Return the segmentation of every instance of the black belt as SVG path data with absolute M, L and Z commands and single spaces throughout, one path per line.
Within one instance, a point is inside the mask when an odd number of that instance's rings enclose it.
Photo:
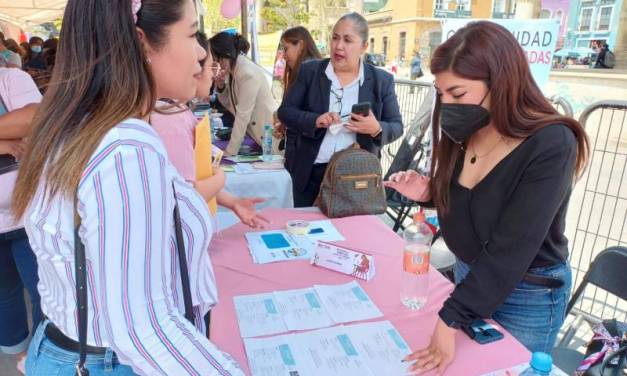
M 46 337 L 55 345 L 60 348 L 64 350 L 72 352 L 79 353 L 79 342 L 73 340 L 65 335 L 52 323 L 48 323 L 45 332 Z M 100 355 L 104 355 L 108 349 L 105 347 L 97 347 L 88 345 L 86 348 L 86 352 L 89 354 Z
M 564 286 L 564 281 L 557 278 L 538 275 L 528 273 L 523 276 L 523 281 L 530 284 L 537 285 L 549 288 L 560 288 Z

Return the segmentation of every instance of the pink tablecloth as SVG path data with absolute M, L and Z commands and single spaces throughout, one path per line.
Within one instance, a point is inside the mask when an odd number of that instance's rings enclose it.
M 212 310 L 211 339 L 220 349 L 231 354 L 249 374 L 248 364 L 238 326 L 233 301 L 233 296 L 289 289 L 310 287 L 315 284 L 338 284 L 350 282 L 353 278 L 334 272 L 312 266 L 306 261 L 293 261 L 261 265 L 254 264 L 248 252 L 244 234 L 250 230 L 241 223 L 216 234 L 211 244 L 210 251 L 215 270 L 219 295 L 219 304 Z M 375 256 L 376 275 L 370 282 L 358 281 L 386 317 L 382 319 L 390 320 L 413 349 L 418 349 L 427 345 L 437 318 L 437 313 L 454 286 L 435 270 L 430 270 L 430 293 L 427 305 L 417 313 L 406 309 L 399 301 L 402 240 L 378 218 L 370 216 L 333 219 L 334 225 L 347 240 L 338 244 L 367 252 Z M 526 362 L 530 359 L 530 353 L 515 339 L 506 332 L 503 340 L 485 346 L 472 342 L 464 333 L 458 332 L 456 358 L 447 370 L 446 375 L 472 376 Z M 282 229 L 286 222 L 293 219 L 314 220 L 325 219 L 322 214 L 292 210 L 268 209 L 263 213 L 273 221 L 269 229 Z

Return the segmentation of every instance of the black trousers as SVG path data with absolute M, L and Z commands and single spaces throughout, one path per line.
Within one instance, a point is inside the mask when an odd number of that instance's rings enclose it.
M 309 207 L 313 206 L 314 202 L 318 196 L 320 188 L 327 166 L 326 162 L 325 164 L 314 164 L 309 180 L 306 187 L 304 191 L 300 191 L 293 187 L 294 205 L 296 208 L 305 207 Z

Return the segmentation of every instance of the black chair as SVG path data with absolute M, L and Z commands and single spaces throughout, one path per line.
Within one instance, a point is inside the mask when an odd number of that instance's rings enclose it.
M 582 282 L 574 293 L 567 306 L 566 315 L 570 314 L 578 300 L 582 296 L 587 285 L 591 284 L 612 294 L 626 302 L 627 300 L 627 247 L 615 246 L 606 249 L 596 256 Z M 554 363 L 561 369 L 568 374 L 573 374 L 575 370 L 581 363 L 584 358 L 584 354 L 568 347 L 583 322 L 587 322 L 591 326 L 600 322 L 605 318 L 595 317 L 594 315 L 575 309 L 576 317 L 572 324 L 567 328 L 562 339 L 557 347 L 553 350 L 553 357 Z
M 397 152 L 393 155 L 393 159 L 384 177 L 386 181 L 394 173 L 411 169 L 419 171 L 421 164 L 424 164 L 426 158 L 430 158 L 430 139 L 427 137 L 430 130 L 431 121 L 432 95 L 433 88 L 431 87 L 424 97 L 425 98 L 408 128 Z M 394 222 L 393 229 L 396 233 L 399 229 L 403 229 L 403 221 L 410 215 L 412 208 L 416 207 L 417 203 L 403 196 L 394 190 L 386 188 L 386 195 L 388 206 L 387 214 Z

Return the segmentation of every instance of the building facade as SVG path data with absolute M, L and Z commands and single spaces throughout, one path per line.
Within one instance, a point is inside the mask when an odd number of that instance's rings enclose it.
M 611 50 L 616 46 L 617 38 L 621 29 L 625 29 L 627 25 L 620 22 L 622 7 L 624 7 L 622 0 L 572 0 L 570 3 L 568 27 L 565 43 L 565 47 L 573 48 L 590 47 L 597 43 L 608 43 Z
M 370 30 L 369 53 L 384 54 L 388 64 L 394 61 L 403 62 L 411 60 L 415 52 L 420 52 L 425 63 L 431 53 L 441 42 L 441 33 L 440 22 L 442 18 L 491 18 L 492 0 L 389 0 L 385 6 L 377 11 L 364 14 L 369 23 Z
M 558 35 L 557 48 L 560 49 L 564 44 L 568 29 L 569 12 L 570 0 L 542 0 L 539 18 L 543 18 L 558 19 L 560 22 L 560 27 Z

